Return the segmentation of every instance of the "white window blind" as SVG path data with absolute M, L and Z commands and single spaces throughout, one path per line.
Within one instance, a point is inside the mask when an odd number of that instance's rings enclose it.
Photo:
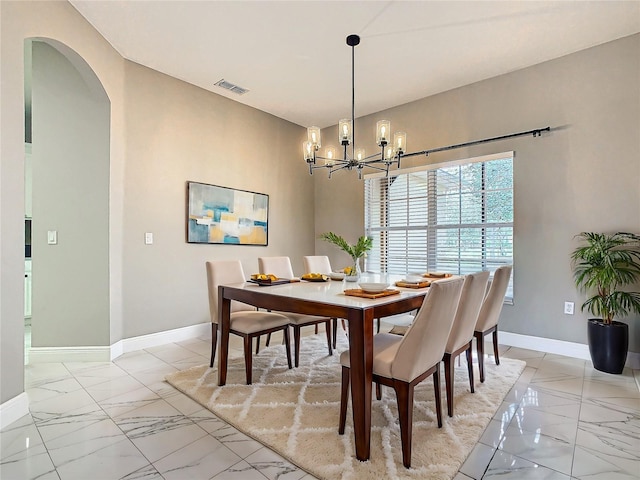
M 373 237 L 374 245 L 366 260 L 366 270 L 371 271 L 403 274 L 414 272 L 440 271 L 463 274 L 486 270 L 493 272 L 499 266 L 513 264 L 513 152 L 429 166 L 395 171 L 387 176 L 376 174 L 365 177 L 365 223 L 366 235 Z M 513 290 L 510 282 L 506 300 L 513 301 Z

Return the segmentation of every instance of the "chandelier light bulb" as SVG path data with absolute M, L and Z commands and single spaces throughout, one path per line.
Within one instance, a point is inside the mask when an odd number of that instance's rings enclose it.
M 343 119 L 339 121 L 339 129 L 338 127 L 339 135 L 339 141 L 341 145 L 349 145 L 352 140 L 352 134 L 351 121 L 347 119 Z
M 406 149 L 406 133 L 402 132 L 398 132 L 394 134 L 394 146 L 396 153 L 402 154 L 405 153 Z
M 391 132 L 390 122 L 386 120 L 379 120 L 376 125 L 376 141 L 378 146 L 385 146 L 389 141 L 390 130 Z
M 330 146 L 326 148 L 325 155 L 325 165 L 327 166 L 331 166 L 335 165 L 335 148 L 332 146 Z
M 313 162 L 313 157 L 314 157 L 313 153 L 314 151 L 312 142 L 306 141 L 304 142 L 303 143 L 303 148 L 304 160 L 308 162 Z
M 321 139 L 320 128 L 316 126 L 313 126 L 308 128 L 308 141 L 312 143 L 313 146 L 316 150 L 321 147 Z
M 389 161 L 390 160 L 394 158 L 395 154 L 393 146 L 387 146 L 387 147 L 385 151 L 385 160 Z

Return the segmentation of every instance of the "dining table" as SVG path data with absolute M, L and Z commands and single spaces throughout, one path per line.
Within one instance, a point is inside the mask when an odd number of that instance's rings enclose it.
M 237 301 L 263 309 L 321 316 L 348 320 L 348 331 L 351 377 L 351 393 L 356 456 L 358 460 L 365 461 L 369 459 L 370 451 L 374 319 L 409 312 L 420 308 L 429 288 L 398 288 L 393 284 L 402 277 L 389 276 L 390 288 L 399 292 L 378 298 L 366 298 L 344 294 L 347 289 L 358 289 L 358 285 L 351 282 L 330 280 L 325 282 L 294 281 L 275 285 L 261 285 L 248 281 L 243 283 L 222 285 L 218 287 L 219 300 L 218 305 L 219 333 L 218 386 L 226 385 L 229 345 L 231 302 Z

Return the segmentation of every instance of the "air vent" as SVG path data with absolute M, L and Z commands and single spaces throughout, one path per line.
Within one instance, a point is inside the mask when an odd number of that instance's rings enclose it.
M 229 82 L 223 79 L 222 79 L 215 83 L 215 85 L 228 90 L 237 94 L 240 95 L 247 93 L 249 90 L 236 85 Z

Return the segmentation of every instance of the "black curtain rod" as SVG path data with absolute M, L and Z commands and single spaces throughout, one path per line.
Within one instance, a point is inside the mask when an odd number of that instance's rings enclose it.
M 402 158 L 405 158 L 418 155 L 423 155 L 427 156 L 432 153 L 455 149 L 470 146 L 517 137 L 528 135 L 533 135 L 533 137 L 541 136 L 542 132 L 546 132 L 550 131 L 550 127 L 542 128 L 516 133 L 490 138 L 463 143 L 416 152 L 404 154 L 402 154 Z

